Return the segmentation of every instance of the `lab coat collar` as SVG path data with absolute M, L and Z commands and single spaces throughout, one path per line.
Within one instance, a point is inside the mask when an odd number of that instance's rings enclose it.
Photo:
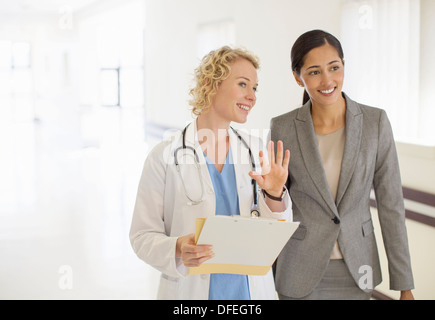
M 198 155 L 200 164 L 205 164 L 205 159 L 203 155 L 203 152 L 198 140 L 198 136 L 196 119 L 190 123 L 187 127 L 187 128 L 185 136 L 185 140 L 186 146 L 190 146 L 194 148 L 196 151 Z
M 233 162 L 236 166 L 242 164 L 250 165 L 250 158 L 248 150 L 239 139 L 236 133 L 231 129 L 228 130 L 230 141 L 230 146 L 232 150 L 233 158 Z M 185 137 L 186 146 L 190 146 L 194 148 L 198 155 L 200 164 L 205 164 L 206 162 L 204 157 L 203 152 L 198 140 L 198 132 L 196 119 L 188 125 L 186 132 Z M 238 130 L 237 132 L 243 137 L 244 141 L 249 145 L 249 141 L 244 133 Z

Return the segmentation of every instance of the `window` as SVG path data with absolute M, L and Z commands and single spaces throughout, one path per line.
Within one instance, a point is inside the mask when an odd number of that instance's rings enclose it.
M 4 41 L 0 41 L 0 68 L 3 72 L 4 69 L 10 69 L 12 66 L 12 42 L 10 41 L 6 41 L 2 40 Z
M 100 68 L 100 73 L 99 77 L 100 85 L 100 102 L 102 106 L 141 107 L 143 106 L 143 24 L 141 16 L 137 6 L 127 6 L 122 10 L 118 10 L 101 17 L 97 31 L 97 47 L 98 61 Z
M 34 107 L 32 98 L 33 94 L 33 78 L 31 68 L 31 56 L 30 43 L 26 42 L 16 42 L 8 40 L 0 40 L 0 101 L 5 117 L 12 117 L 18 120 L 31 120 L 34 116 Z
M 420 73 L 420 0 L 399 0 L 395 1 L 385 0 L 346 0 L 343 8 L 341 40 L 344 52 L 346 69 L 344 90 L 350 97 L 359 102 L 385 109 L 391 122 L 396 140 L 415 143 L 434 144 L 435 130 L 431 137 L 423 136 L 421 129 L 421 114 L 419 85 Z
M 12 44 L 12 58 L 11 60 L 13 69 L 14 68 L 30 68 L 30 44 L 26 42 L 16 42 Z
M 197 57 L 200 59 L 212 50 L 213 50 L 225 45 L 235 45 L 235 26 L 234 22 L 230 21 L 223 21 L 219 22 L 216 22 L 204 24 L 198 26 L 197 47 Z
M 106 106 L 120 106 L 120 87 L 119 74 L 120 68 L 101 68 L 100 79 L 101 101 L 101 105 Z
M 143 140 L 145 133 L 144 82 L 144 15 L 145 9 L 143 1 L 136 0 L 108 4 L 105 10 L 99 10 L 77 19 L 78 36 L 79 82 L 79 100 L 82 107 L 80 116 L 81 126 L 81 137 L 86 145 L 99 146 L 113 146 L 122 141 L 126 143 L 134 143 Z

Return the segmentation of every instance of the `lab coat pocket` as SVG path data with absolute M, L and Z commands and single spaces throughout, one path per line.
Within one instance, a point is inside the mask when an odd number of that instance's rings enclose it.
M 196 219 L 199 218 L 206 218 L 211 215 L 214 215 L 214 211 L 211 211 L 210 205 L 209 205 L 204 201 L 200 203 L 195 205 L 183 204 L 181 208 L 181 213 L 182 217 L 181 222 L 183 226 L 182 235 L 193 233 L 195 233 Z
M 179 279 L 168 276 L 164 274 L 162 274 L 160 280 L 160 284 L 158 292 L 157 299 L 162 300 L 174 300 L 179 299 L 178 295 L 179 283 Z

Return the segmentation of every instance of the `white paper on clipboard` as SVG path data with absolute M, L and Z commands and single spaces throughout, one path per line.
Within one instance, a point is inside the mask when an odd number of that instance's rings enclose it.
M 255 274 L 251 266 L 268 268 L 272 265 L 284 246 L 298 227 L 300 222 L 290 222 L 264 218 L 254 218 L 238 216 L 229 216 L 217 215 L 206 219 L 198 238 L 197 244 L 203 244 L 212 245 L 215 256 L 205 262 L 197 269 L 191 270 L 196 273 L 207 273 L 207 265 L 214 266 L 225 266 L 226 273 L 231 272 L 231 266 L 237 267 L 234 273 Z M 212 273 L 218 271 L 209 271 Z

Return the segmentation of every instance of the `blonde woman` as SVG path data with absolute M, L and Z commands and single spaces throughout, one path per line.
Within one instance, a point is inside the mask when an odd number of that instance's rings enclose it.
M 259 214 L 263 217 L 271 217 L 292 220 L 290 199 L 285 186 L 290 155 L 289 151 L 284 152 L 282 142 L 278 142 L 275 158 L 273 143 L 269 144 L 268 161 L 259 161 L 264 157 L 261 140 L 229 127 L 231 122 L 244 123 L 256 102 L 258 59 L 246 50 L 223 47 L 206 55 L 195 72 L 196 86 L 191 90 L 194 121 L 169 139 L 158 144 L 150 153 L 145 163 L 140 181 L 130 234 L 131 244 L 138 257 L 162 273 L 158 295 L 158 299 L 275 299 L 276 295 L 272 273 L 260 276 L 225 274 L 188 275 L 189 268 L 198 266 L 213 257 L 213 247 L 205 245 L 195 245 L 194 232 L 196 218 L 202 218 L 217 215 L 242 215 Z

